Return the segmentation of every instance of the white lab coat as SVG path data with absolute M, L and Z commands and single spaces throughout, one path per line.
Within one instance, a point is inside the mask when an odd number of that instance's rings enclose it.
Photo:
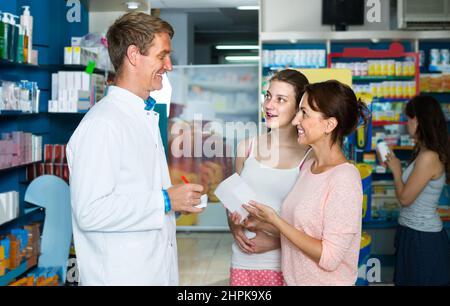
M 159 116 L 155 111 L 146 111 L 144 101 L 129 91 L 112 85 L 105 97 L 88 112 L 72 136 L 67 147 L 67 155 L 70 173 L 70 182 L 74 240 L 81 285 L 178 285 L 178 273 L 175 216 L 173 212 L 165 214 L 162 189 L 171 186 L 169 174 L 158 124 Z

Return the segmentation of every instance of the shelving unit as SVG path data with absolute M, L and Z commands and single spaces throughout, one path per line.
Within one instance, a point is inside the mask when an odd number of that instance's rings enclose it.
M 39 163 L 42 161 L 34 161 L 36 162 L 22 164 L 13 166 L 12 167 L 4 168 L 0 168 L 0 173 L 13 170 L 29 166 L 30 165 L 37 164 L 35 163 Z
M 37 258 L 33 258 L 29 259 L 22 262 L 20 266 L 15 269 L 8 272 L 3 276 L 0 277 L 0 286 L 6 286 L 16 279 L 17 278 L 29 270 L 37 266 Z
M 38 113 L 0 112 L 0 132 L 23 131 L 43 136 L 43 145 L 55 143 L 66 143 L 74 130 L 82 118 L 79 114 L 64 115 L 48 113 L 48 101 L 51 96 L 51 73 L 61 70 L 86 70 L 81 66 L 62 66 L 64 53 L 63 46 L 70 45 L 70 40 L 73 35 L 79 37 L 88 33 L 88 12 L 84 2 L 80 6 L 80 22 L 71 23 L 67 21 L 67 9 L 65 1 L 42 0 L 9 0 L 0 2 L 0 11 L 9 12 L 15 15 L 21 15 L 23 5 L 29 5 L 31 13 L 34 18 L 33 49 L 38 50 L 38 65 L 26 64 L 0 60 L 0 80 L 19 82 L 21 80 L 28 80 L 36 83 L 41 91 Z M 0 193 L 11 191 L 19 192 L 20 213 L 19 217 L 4 224 L 0 225 L 0 234 L 5 234 L 13 228 L 19 228 L 31 222 L 44 221 L 45 213 L 42 209 L 28 209 L 24 199 L 25 190 L 30 182 L 26 182 L 25 171 L 27 164 L 0 170 Z M 25 261 L 20 267 L 10 272 L 5 276 L 0 278 L 0 285 L 5 285 L 10 281 L 24 273 L 32 267 Z M 93 72 L 104 74 L 102 70 L 97 69 Z
M 420 49 L 428 53 L 429 49 L 437 46 L 450 48 L 450 31 L 368 31 L 328 32 L 312 31 L 308 32 L 290 31 L 268 32 L 263 29 L 260 35 L 260 49 L 274 48 L 275 45 L 287 48 L 298 45 L 306 49 L 321 46 L 326 49 L 328 57 L 331 53 L 344 53 L 343 49 L 352 47 L 365 48 L 387 49 L 392 42 L 400 42 L 405 48 L 402 54 L 409 53 L 415 57 L 416 64 L 416 75 L 412 77 L 406 76 L 388 76 L 384 77 L 374 76 L 353 76 L 353 84 L 361 84 L 370 82 L 399 81 L 416 81 L 416 93 L 419 94 L 419 80 L 418 76 L 419 68 L 418 54 Z M 397 224 L 396 220 L 387 221 L 379 220 L 363 223 L 363 229 L 368 230 L 378 242 L 378 246 L 373 250 L 376 254 L 379 245 L 381 253 L 390 248 L 382 244 L 390 244 L 391 239 L 390 234 Z M 260 101 L 261 103 L 264 77 L 265 73 L 282 68 L 297 68 L 292 66 L 282 67 L 264 67 L 260 65 Z M 400 157 L 405 158 L 412 152 L 413 146 L 394 146 L 393 148 Z M 372 103 L 405 103 L 410 99 L 385 99 L 375 98 Z M 450 102 L 450 93 L 426 93 L 434 96 L 441 102 Z M 388 173 L 377 174 L 373 173 L 373 180 L 392 179 L 392 174 Z M 379 126 L 397 124 L 404 125 L 405 122 L 375 122 L 375 126 Z M 264 130 L 264 123 L 260 113 L 260 132 Z M 450 222 L 444 222 L 446 230 L 450 229 Z M 260 18 L 267 16 L 267 12 L 260 14 Z M 370 147 L 366 152 L 373 152 Z M 424 73 L 423 68 L 419 73 Z

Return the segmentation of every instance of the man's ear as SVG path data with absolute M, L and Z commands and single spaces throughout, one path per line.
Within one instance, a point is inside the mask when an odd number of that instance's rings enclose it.
M 127 60 L 132 66 L 136 66 L 137 64 L 137 58 L 140 53 L 138 47 L 134 45 L 129 45 L 127 49 Z

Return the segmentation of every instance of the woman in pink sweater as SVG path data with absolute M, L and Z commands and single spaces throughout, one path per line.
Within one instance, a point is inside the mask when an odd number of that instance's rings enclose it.
M 287 285 L 354 285 L 357 278 L 358 258 L 360 247 L 362 202 L 363 198 L 360 174 L 354 165 L 349 163 L 342 151 L 343 138 L 355 130 L 361 117 L 366 121 L 367 108 L 365 104 L 358 100 L 351 88 L 336 80 L 308 85 L 299 107 L 300 111 L 292 122 L 298 128 L 298 142 L 303 145 L 310 145 L 313 149 L 316 157 L 305 164 L 297 182 L 283 203 L 280 216 L 270 207 L 252 201 L 245 206 L 251 215 L 245 223 L 250 229 L 257 228 L 281 237 L 282 257 L 282 271 Z

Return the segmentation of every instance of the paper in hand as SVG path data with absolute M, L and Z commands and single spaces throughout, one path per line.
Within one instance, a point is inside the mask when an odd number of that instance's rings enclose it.
M 248 186 L 248 184 L 236 173 L 231 176 L 222 182 L 215 190 L 215 194 L 227 209 L 231 212 L 236 212 L 242 217 L 241 221 L 245 219 L 249 214 L 242 206 L 242 204 L 247 204 L 251 200 L 255 200 L 256 196 L 255 192 Z

